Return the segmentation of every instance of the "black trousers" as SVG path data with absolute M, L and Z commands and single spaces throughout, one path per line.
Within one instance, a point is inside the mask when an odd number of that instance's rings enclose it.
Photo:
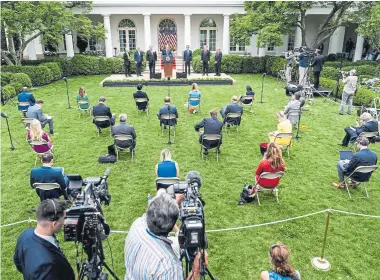
M 131 74 L 131 72 L 130 61 L 124 63 L 125 71 L 125 76 L 130 76 Z
M 208 75 L 209 67 L 209 65 L 208 61 L 203 61 L 203 75 L 206 74 Z
M 218 75 L 219 77 L 221 70 L 221 62 L 217 62 L 215 65 L 215 69 L 216 75 Z
M 136 73 L 138 76 L 141 75 L 142 62 L 138 62 L 136 65 Z
M 319 83 L 320 71 L 314 71 L 314 88 L 317 89 L 319 88 Z
M 350 142 L 355 141 L 357 137 L 357 135 L 356 130 L 351 129 L 351 127 L 345 127 L 345 129 L 344 129 L 346 133 L 345 137 L 343 138 L 342 143 L 343 146 L 347 146 L 349 143 Z
M 190 74 L 190 63 L 192 62 L 189 61 L 187 62 L 185 62 L 185 74 L 187 72 L 189 76 Z
M 155 61 L 149 61 L 149 68 L 150 74 L 154 74 L 155 72 Z

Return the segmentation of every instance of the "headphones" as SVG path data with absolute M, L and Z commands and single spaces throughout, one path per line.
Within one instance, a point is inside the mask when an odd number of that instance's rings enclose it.
M 53 205 L 54 209 L 54 216 L 49 220 L 54 221 L 60 220 L 59 219 L 59 217 L 57 215 L 57 209 L 55 203 L 53 199 L 49 199 L 49 201 L 51 201 Z

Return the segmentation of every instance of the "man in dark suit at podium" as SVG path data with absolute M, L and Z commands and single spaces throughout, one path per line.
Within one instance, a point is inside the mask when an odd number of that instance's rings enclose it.
M 166 55 L 173 55 L 172 49 L 171 51 L 168 44 L 166 44 L 165 47 L 166 48 L 162 50 L 162 54 L 163 56 Z
M 125 74 L 126 77 L 131 76 L 131 65 L 130 67 L 131 59 L 130 54 L 128 50 L 126 48 L 125 51 L 123 55 L 124 62 Z
M 209 63 L 210 59 L 210 52 L 207 45 L 204 45 L 204 47 L 201 53 L 201 59 L 203 66 L 203 72 L 202 76 L 204 76 L 206 74 L 208 76 Z
M 184 52 L 183 59 L 185 63 L 185 73 L 189 73 L 187 74 L 190 75 L 190 66 L 192 59 L 192 52 L 189 48 L 189 44 L 188 46 L 187 44 L 186 49 Z
M 150 76 L 152 79 L 152 74 L 156 73 L 155 72 L 155 64 L 157 60 L 157 55 L 156 51 L 153 51 L 153 46 L 151 45 L 148 50 L 146 56 L 146 60 L 148 61 L 149 65 Z
M 222 53 L 220 48 L 217 48 L 215 55 L 215 72 L 216 72 L 215 76 L 220 76 L 221 68 L 222 57 Z
M 143 56 L 142 52 L 140 51 L 140 47 L 137 47 L 137 49 L 134 55 L 134 59 L 136 63 L 136 72 L 137 76 L 142 76 L 141 71 L 142 66 Z

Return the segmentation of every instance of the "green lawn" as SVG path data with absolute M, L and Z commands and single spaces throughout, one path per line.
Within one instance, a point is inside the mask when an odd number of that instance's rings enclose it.
M 180 175 L 183 180 L 189 170 L 199 170 L 205 182 L 200 192 L 207 203 L 205 210 L 207 229 L 218 229 L 263 223 L 331 208 L 380 216 L 380 193 L 379 186 L 380 172 L 376 172 L 368 186 L 370 199 L 355 198 L 350 200 L 346 192 L 339 191 L 330 186 L 331 182 L 337 181 L 336 164 L 340 142 L 344 134 L 343 127 L 355 124 L 355 116 L 337 116 L 338 106 L 319 98 L 308 109 L 302 117 L 303 128 L 300 134 L 301 138 L 294 141 L 290 157 L 285 156 L 287 171 L 280 184 L 279 205 L 272 196 L 261 197 L 262 206 L 250 205 L 238 207 L 236 203 L 244 183 L 253 181 L 254 171 L 261 158 L 259 143 L 267 141 L 267 132 L 276 129 L 275 111 L 283 109 L 288 99 L 274 78 L 267 77 L 264 92 L 264 103 L 260 104 L 261 75 L 233 75 L 238 84 L 231 86 L 201 86 L 202 98 L 202 112 L 188 116 L 183 105 L 187 100 L 188 87 L 171 87 L 171 95 L 180 115 L 175 144 L 169 148 L 180 167 Z M 85 86 L 92 104 L 101 96 L 106 96 L 113 113 L 128 113 L 128 122 L 135 127 L 137 134 L 136 158 L 132 163 L 129 154 L 123 154 L 120 161 L 113 165 L 108 182 L 113 199 L 109 207 L 104 207 L 106 219 L 113 230 L 128 230 L 132 222 L 146 211 L 148 193 L 154 194 L 154 166 L 159 160 L 159 153 L 165 146 L 166 136 L 161 136 L 156 114 L 169 90 L 165 87 L 145 87 L 150 99 L 151 112 L 149 116 L 137 114 L 132 94 L 133 88 L 101 88 L 98 83 L 106 76 L 69 78 L 69 90 L 73 109 L 67 110 L 66 89 L 63 80 L 33 91 L 35 96 L 44 100 L 44 112 L 54 116 L 56 134 L 53 138 L 55 159 L 55 165 L 64 167 L 66 173 L 78 173 L 85 177 L 102 175 L 107 166 L 97 163 L 98 156 L 107 153 L 107 145 L 111 144 L 112 138 L 105 132 L 98 138 L 95 127 L 88 116 L 79 117 L 74 100 L 79 86 Z M 275 242 L 282 242 L 292 248 L 292 263 L 305 279 L 380 279 L 377 270 L 380 258 L 379 241 L 380 224 L 378 219 L 356 217 L 335 213 L 332 217 L 325 257 L 333 264 L 329 272 L 316 271 L 310 264 L 311 258 L 320 255 L 326 215 L 322 214 L 286 223 L 236 231 L 209 233 L 209 269 L 218 279 L 258 279 L 262 270 L 270 269 L 268 258 L 268 247 Z M 29 185 L 29 174 L 34 162 L 34 154 L 25 140 L 25 132 L 16 107 L 8 103 L 2 110 L 8 114 L 16 148 L 12 153 L 9 149 L 9 140 L 4 119 L 2 119 L 1 141 L 2 225 L 35 217 L 26 212 L 38 204 L 39 199 Z M 220 108 L 229 102 L 231 96 L 243 94 L 248 83 L 257 93 L 253 114 L 245 111 L 239 134 L 231 132 L 224 136 L 220 161 L 216 162 L 215 152 L 211 152 L 206 160 L 201 160 L 197 134 L 193 128 L 213 108 Z M 15 243 L 20 233 L 29 226 L 25 224 L 2 228 L 2 265 L 3 279 L 22 279 L 12 262 Z M 115 270 L 120 279 L 124 278 L 123 250 L 125 235 L 114 233 L 109 238 L 113 251 Z M 59 235 L 65 253 L 75 268 L 75 247 L 73 243 L 64 243 Z M 370 147 L 380 155 L 380 144 L 375 144 Z M 109 249 L 105 246 L 107 261 L 111 264 Z M 353 197 L 363 196 L 354 191 Z

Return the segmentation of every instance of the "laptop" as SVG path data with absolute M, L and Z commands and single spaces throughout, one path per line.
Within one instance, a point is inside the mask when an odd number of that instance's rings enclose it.
M 340 156 L 340 160 L 350 160 L 352 157 L 353 156 L 353 152 L 349 150 L 342 150 L 344 151 L 339 151 Z

